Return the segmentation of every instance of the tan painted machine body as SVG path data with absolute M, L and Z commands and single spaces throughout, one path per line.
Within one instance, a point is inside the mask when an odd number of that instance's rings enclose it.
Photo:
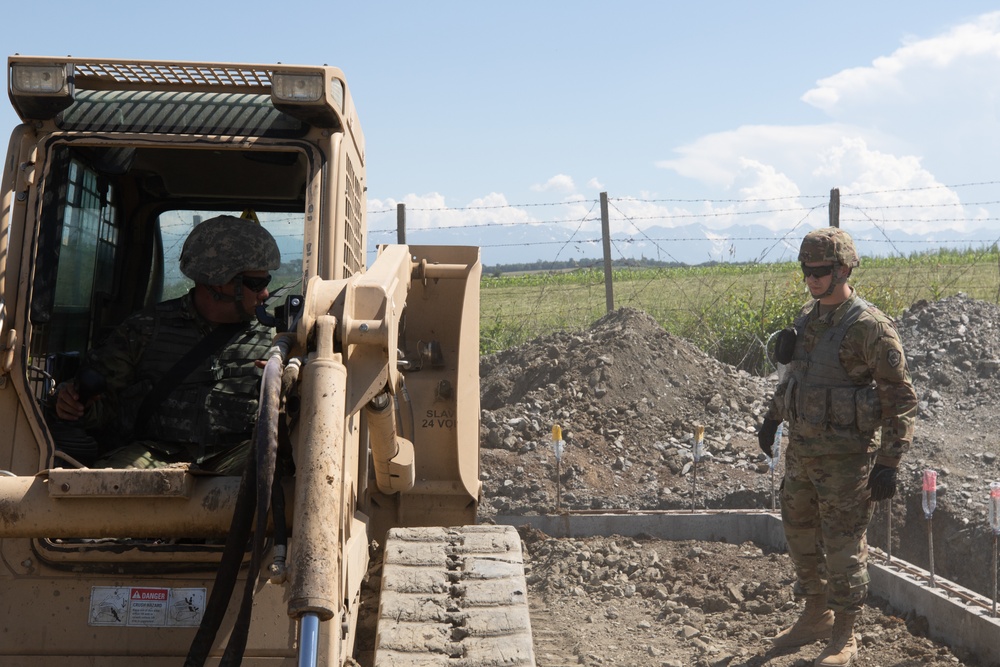
M 275 577 L 269 550 L 259 571 L 238 574 L 256 583 L 243 665 L 297 665 L 304 614 L 319 617 L 316 664 L 343 665 L 353 653 L 362 581 L 368 569 L 370 546 L 394 526 L 451 526 L 475 523 L 480 484 L 478 462 L 479 378 L 478 373 L 479 249 L 388 245 L 367 255 L 365 144 L 355 107 L 341 71 L 331 67 L 110 60 L 12 56 L 8 65 L 10 97 L 23 122 L 11 133 L 0 192 L 0 665 L 182 665 L 216 576 L 240 487 L 240 477 L 197 474 L 185 467 L 149 470 L 92 468 L 63 450 L 46 419 L 46 403 L 56 383 L 70 380 L 78 359 L 130 314 L 188 289 L 176 266 L 182 241 L 197 221 L 221 213 L 253 213 L 278 241 L 283 259 L 271 287 L 290 286 L 270 305 L 284 304 L 286 325 L 277 372 L 285 375 L 279 418 L 295 459 L 295 475 L 285 480 L 289 542 L 286 574 Z M 236 604 L 227 611 L 207 664 L 217 664 L 236 620 Z

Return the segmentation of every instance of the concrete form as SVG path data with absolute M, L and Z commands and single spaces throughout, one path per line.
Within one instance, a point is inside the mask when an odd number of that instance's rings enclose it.
M 903 613 L 913 612 L 927 619 L 930 637 L 953 648 L 960 647 L 971 652 L 985 665 L 1000 665 L 1000 619 L 991 616 L 991 600 L 935 575 L 936 586 L 930 586 L 928 572 L 894 557 L 887 565 L 881 551 L 873 550 L 869 565 L 872 594 L 887 600 L 893 608 Z M 779 515 L 770 512 L 733 510 L 708 512 L 673 511 L 619 514 L 571 513 L 550 515 L 496 516 L 496 523 L 515 526 L 529 525 L 553 537 L 624 536 L 632 537 L 646 535 L 659 539 L 679 541 L 687 540 L 714 541 L 738 544 L 749 541 L 761 546 L 784 550 L 786 545 Z

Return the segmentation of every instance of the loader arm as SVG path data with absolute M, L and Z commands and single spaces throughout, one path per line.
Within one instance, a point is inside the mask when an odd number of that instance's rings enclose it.
M 307 349 L 298 379 L 301 405 L 293 438 L 296 466 L 295 507 L 292 521 L 296 538 L 291 550 L 289 615 L 307 628 L 335 618 L 340 621 L 344 643 L 351 647 L 356 630 L 363 575 L 367 572 L 370 543 L 383 543 L 387 529 L 394 526 L 474 524 L 480 484 L 478 477 L 478 283 L 481 269 L 476 248 L 385 246 L 367 272 L 337 281 L 311 280 L 306 291 L 304 311 L 295 333 L 299 346 Z

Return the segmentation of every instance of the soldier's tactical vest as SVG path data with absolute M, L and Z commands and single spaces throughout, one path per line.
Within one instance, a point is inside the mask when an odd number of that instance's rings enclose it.
M 199 460 L 251 436 L 257 412 L 259 396 L 259 382 L 262 372 L 253 362 L 265 358 L 271 342 L 271 333 L 255 323 L 236 333 L 228 343 L 202 361 L 189 375 L 180 382 L 154 411 L 140 432 L 131 434 L 134 440 L 154 440 L 160 443 L 196 443 L 199 447 Z M 134 417 L 139 404 L 160 379 L 174 367 L 178 360 L 201 341 L 205 334 L 194 325 L 180 298 L 158 304 L 155 310 L 151 341 L 143 352 L 139 365 L 139 383 L 127 390 L 125 414 Z
M 840 361 L 840 348 L 847 331 L 871 305 L 858 296 L 837 325 L 830 328 L 820 337 L 812 351 L 807 353 L 803 341 L 803 334 L 813 311 L 807 313 L 795 321 L 797 340 L 789 367 L 788 379 L 778 403 L 783 403 L 785 417 L 789 422 L 791 431 L 805 438 L 827 436 L 854 441 L 870 442 L 881 420 L 881 407 L 874 384 L 859 385 L 851 380 Z

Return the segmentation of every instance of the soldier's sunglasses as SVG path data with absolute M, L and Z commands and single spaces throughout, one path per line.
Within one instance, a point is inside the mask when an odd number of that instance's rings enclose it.
M 815 278 L 820 278 L 829 275 L 833 272 L 834 265 L 828 265 L 812 267 L 807 266 L 803 263 L 801 267 L 804 277 L 807 278 L 811 276 Z
M 272 278 L 270 274 L 260 277 L 249 276 L 244 274 L 242 276 L 242 284 L 254 293 L 259 293 L 266 289 Z

